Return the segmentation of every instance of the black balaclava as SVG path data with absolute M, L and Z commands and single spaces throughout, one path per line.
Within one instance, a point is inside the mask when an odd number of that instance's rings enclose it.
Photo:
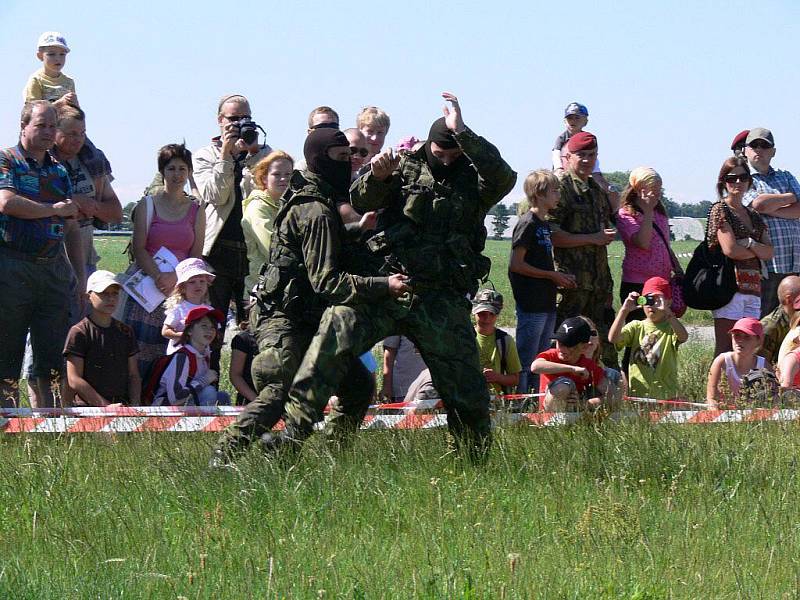
M 350 160 L 338 161 L 332 159 L 327 155 L 330 148 L 344 146 L 349 148 L 349 142 L 344 133 L 337 129 L 323 128 L 312 130 L 307 136 L 304 146 L 304 155 L 309 171 L 318 175 L 327 183 L 331 185 L 337 195 L 345 197 L 349 195 L 349 189 L 351 181 L 351 165 Z
M 446 167 L 438 158 L 434 156 L 431 150 L 431 142 L 435 143 L 441 148 L 446 150 L 459 148 L 451 130 L 447 127 L 444 116 L 434 121 L 431 126 L 425 145 L 426 160 L 431 171 L 434 177 L 437 181 L 441 181 L 457 170 L 465 159 L 463 155 Z

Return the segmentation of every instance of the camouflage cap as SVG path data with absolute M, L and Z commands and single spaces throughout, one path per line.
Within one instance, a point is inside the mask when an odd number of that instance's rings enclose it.
M 473 305 L 472 314 L 476 314 L 480 312 L 487 311 L 491 312 L 496 315 L 500 313 L 503 307 L 503 295 L 496 291 L 491 289 L 483 289 L 478 291 L 472 302 Z

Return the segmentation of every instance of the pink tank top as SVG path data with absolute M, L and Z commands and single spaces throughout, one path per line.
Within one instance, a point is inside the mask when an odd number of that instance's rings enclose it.
M 163 246 L 170 250 L 180 262 L 188 257 L 195 240 L 195 234 L 194 227 L 199 206 L 196 202 L 192 202 L 185 216 L 177 221 L 167 221 L 160 217 L 153 202 L 153 216 L 148 233 L 145 249 L 152 256 Z

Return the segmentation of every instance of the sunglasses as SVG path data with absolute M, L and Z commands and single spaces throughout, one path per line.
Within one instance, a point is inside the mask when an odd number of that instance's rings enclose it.
M 724 177 L 725 183 L 741 183 L 750 181 L 751 177 L 749 174 L 740 173 L 742 174 L 729 174 Z
M 772 144 L 771 146 L 768 142 L 762 141 L 755 141 L 751 143 L 750 142 L 749 147 L 755 149 L 767 149 L 772 148 Z
M 361 156 L 362 158 L 367 156 L 369 152 L 367 148 L 350 147 L 351 154 L 354 156 Z

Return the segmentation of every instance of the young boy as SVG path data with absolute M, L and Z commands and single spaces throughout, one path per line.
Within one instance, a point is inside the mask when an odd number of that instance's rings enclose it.
M 572 102 L 564 110 L 564 121 L 566 125 L 566 130 L 556 138 L 552 152 L 553 171 L 560 178 L 566 171 L 566 144 L 572 136 L 582 131 L 588 123 L 588 110 L 586 106 L 576 102 Z M 591 177 L 608 193 L 615 213 L 618 207 L 619 199 L 619 190 L 616 186 L 612 187 L 601 172 L 599 158 L 595 163 Z
M 88 277 L 87 286 L 88 299 L 91 306 L 89 315 L 71 328 L 66 340 L 64 352 L 67 362 L 68 385 L 75 391 L 75 404 L 79 406 L 106 406 L 114 404 L 140 404 L 141 381 L 137 361 L 138 346 L 132 329 L 111 316 L 118 305 L 121 288 L 113 273 L 103 270 L 98 270 Z
M 540 410 L 551 412 L 574 411 L 585 408 L 598 408 L 604 402 L 608 389 L 604 370 L 594 361 L 584 356 L 593 332 L 588 322 L 580 317 L 564 319 L 553 337 L 556 343 L 556 347 L 540 353 L 531 366 L 531 372 L 540 375 L 540 392 L 544 394 L 539 403 Z
M 688 332 L 671 310 L 671 290 L 669 282 L 661 277 L 653 277 L 645 281 L 642 293 L 631 292 L 622 305 L 609 331 L 608 338 L 619 350 L 626 347 L 631 348 L 628 389 L 631 396 L 661 399 L 671 399 L 678 396 L 677 382 L 678 372 L 678 346 L 688 340 Z M 625 324 L 627 315 L 641 305 L 646 318 Z
M 176 351 L 161 375 L 154 397 L 153 405 L 190 405 L 209 406 L 230 404 L 230 398 L 226 392 L 218 391 L 212 384 L 218 380 L 218 373 L 210 368 L 211 343 L 215 340 L 225 318 L 222 312 L 205 305 L 190 309 L 184 320 L 184 329 Z
M 24 90 L 24 102 L 29 102 L 35 100 L 46 100 L 52 102 L 56 105 L 67 104 L 80 108 L 75 91 L 75 85 L 74 80 L 63 74 L 62 71 L 66 61 L 66 56 L 70 50 L 63 35 L 58 32 L 45 32 L 39 37 L 36 57 L 43 63 L 43 68 L 31 75 Z
M 524 183 L 524 190 L 531 209 L 521 215 L 514 229 L 512 237 L 512 249 L 508 274 L 516 304 L 518 352 L 521 363 L 524 367 L 520 376 L 518 391 L 523 394 L 535 387 L 535 378 L 529 375 L 530 366 L 535 356 L 549 347 L 556 321 L 556 298 L 557 288 L 575 288 L 575 276 L 555 271 L 550 226 L 546 220 L 548 213 L 559 203 L 560 191 L 558 178 L 549 170 L 539 170 L 530 173 Z
M 522 369 L 513 337 L 496 327 L 496 323 L 503 306 L 503 295 L 491 289 L 483 289 L 477 293 L 473 302 L 472 313 L 475 317 L 475 325 L 476 337 L 482 370 L 490 392 L 496 394 L 512 393 L 513 389 L 519 382 Z

